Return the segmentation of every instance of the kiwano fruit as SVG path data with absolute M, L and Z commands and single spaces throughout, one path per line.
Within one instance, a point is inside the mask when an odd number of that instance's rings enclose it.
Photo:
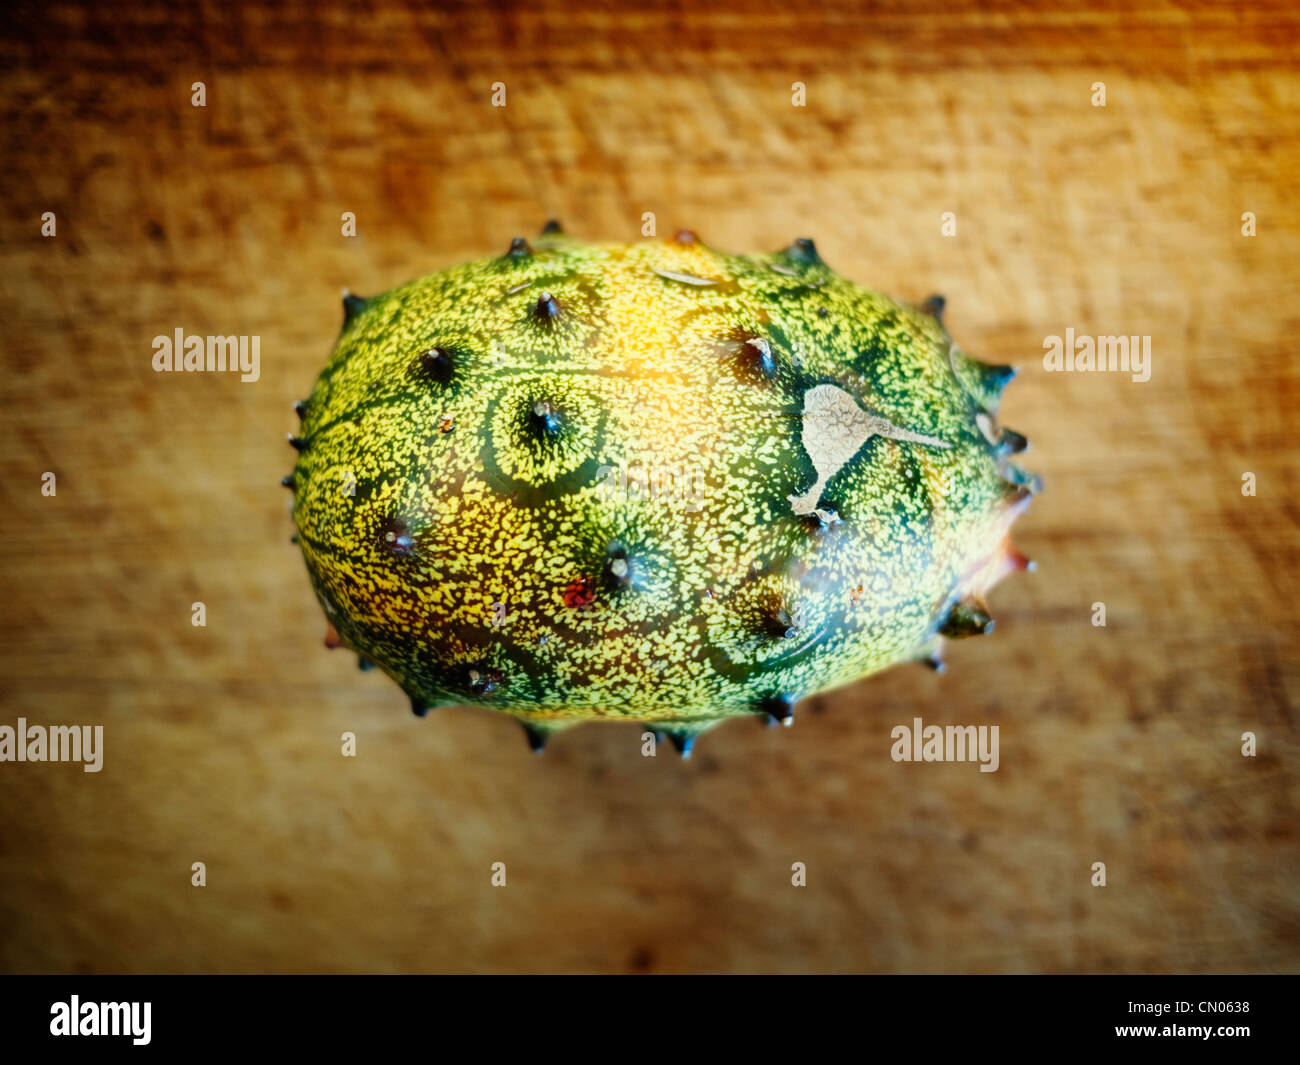
M 940 642 L 990 630 L 984 594 L 1004 573 L 1030 565 L 1009 543 L 1008 528 L 1038 485 L 1009 461 L 1026 439 L 996 422 L 1000 394 L 1015 371 L 971 360 L 956 347 L 940 321 L 942 298 L 907 307 L 836 276 L 806 239 L 770 256 L 738 256 L 713 251 L 685 230 L 670 241 L 622 245 L 577 243 L 551 222 L 534 243 L 516 237 L 505 254 L 430 275 L 367 300 L 345 293 L 343 332 L 309 399 L 299 404 L 298 464 L 289 478 L 297 540 L 329 623 L 328 646 L 345 645 L 398 681 L 418 715 L 438 706 L 474 703 L 520 719 L 535 750 L 556 730 L 584 720 L 633 720 L 688 753 L 697 733 L 730 716 L 790 724 L 796 700 L 910 659 L 941 668 Z

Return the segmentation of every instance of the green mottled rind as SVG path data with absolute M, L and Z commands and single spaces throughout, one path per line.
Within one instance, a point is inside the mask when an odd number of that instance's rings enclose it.
M 296 471 L 294 516 L 308 568 L 327 615 L 344 643 L 383 668 L 420 702 L 486 705 L 544 725 L 592 717 L 627 718 L 697 727 L 729 715 L 762 711 L 774 697 L 799 698 L 917 656 L 1000 542 L 1014 512 L 1007 468 L 988 432 L 1002 380 L 957 352 L 936 318 L 843 280 L 799 246 L 773 256 L 732 256 L 695 244 L 586 245 L 557 236 L 537 241 L 530 255 L 488 258 L 426 277 L 373 298 L 348 323 L 307 404 Z M 804 393 L 818 383 L 842 387 L 866 411 L 950 447 L 871 436 L 828 482 L 818 504 L 841 518 L 828 526 L 795 514 L 790 500 L 811 488 L 817 474 L 800 441 Z M 610 491 L 618 466 L 683 469 L 698 493 L 674 499 Z M 565 423 L 555 437 L 540 436 L 527 415 L 543 399 L 564 413 Z M 435 346 L 453 353 L 445 381 L 419 370 L 419 353 Z M 609 554 L 623 549 L 634 579 L 622 587 L 608 576 Z M 585 577 L 595 597 L 590 606 L 565 605 L 565 590 Z M 554 294 L 561 314 L 551 321 L 534 314 L 541 292 Z M 745 337 L 766 339 L 772 365 L 759 366 Z M 705 288 L 658 276 L 655 269 L 717 280 Z M 410 535 L 410 550 L 395 550 L 384 534 Z

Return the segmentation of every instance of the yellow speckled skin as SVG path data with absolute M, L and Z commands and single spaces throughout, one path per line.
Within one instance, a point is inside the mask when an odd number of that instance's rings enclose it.
M 764 714 L 786 721 L 796 699 L 933 651 L 937 634 L 967 635 L 989 624 L 979 597 L 1004 571 L 1024 565 L 1004 537 L 1034 483 L 1006 461 L 1024 439 L 995 425 L 997 396 L 1011 371 L 976 363 L 954 349 L 934 306 L 909 308 L 836 276 L 805 240 L 771 256 L 716 253 L 686 233 L 671 241 L 620 245 L 578 244 L 550 227 L 532 246 L 517 239 L 509 253 L 434 274 L 365 301 L 355 299 L 331 359 L 305 405 L 292 486 L 298 538 L 319 598 L 341 641 L 397 679 L 417 707 L 470 703 L 506 711 L 530 724 L 534 737 L 581 719 L 640 719 L 683 740 L 727 715 Z

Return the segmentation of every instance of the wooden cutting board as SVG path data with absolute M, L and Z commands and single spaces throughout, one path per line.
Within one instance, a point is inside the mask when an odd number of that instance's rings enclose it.
M 1298 381 L 1300 18 L 1291 4 L 1146 3 L 1128 12 L 1004 2 L 961 12 L 925 5 L 667 5 L 576 14 L 563 2 L 432 11 L 335 3 L 176 6 L 148 1 L 99 9 L 59 3 L 6 16 L 0 41 L 2 256 L 0 723 L 102 724 L 104 767 L 0 763 L 0 968 L 7 971 L 1277 971 L 1300 964 L 1300 850 L 1297 846 Z M 534 759 L 510 720 L 457 709 L 415 721 L 391 682 L 320 646 L 325 626 L 288 534 L 285 433 L 337 335 L 341 286 L 366 294 L 498 249 L 555 215 L 584 238 L 637 240 L 647 211 L 663 233 L 687 224 L 720 249 L 760 252 L 808 235 L 838 272 L 907 301 L 945 293 L 949 328 L 967 352 L 1023 367 L 1002 408 L 1048 486 L 1016 531 L 1040 569 L 997 588 L 995 634 L 954 647 L 946 676 L 901 668 L 811 701 L 790 731 L 734 722 L 701 739 L 695 759 L 642 758 L 634 726 L 571 730 Z M 260 336 L 260 379 L 152 371 L 153 337 L 174 332 Z M 999 726 L 1000 768 L 892 761 L 890 731 L 912 721 Z M 1151 375 L 1045 371 L 1044 339 L 1075 334 L 1150 336 Z M 343 732 L 356 733 L 357 757 L 340 756 Z

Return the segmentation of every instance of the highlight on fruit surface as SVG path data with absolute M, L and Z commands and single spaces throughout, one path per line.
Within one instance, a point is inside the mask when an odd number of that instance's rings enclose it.
M 446 704 L 487 706 L 521 720 L 534 751 L 559 729 L 587 720 L 635 721 L 688 755 L 699 732 L 734 715 L 790 725 L 797 700 L 911 659 L 942 669 L 941 644 L 992 630 L 986 594 L 1004 575 L 1031 565 L 1011 544 L 1008 530 L 1040 485 L 1012 463 L 1026 439 L 996 421 L 1001 394 L 1015 371 L 971 359 L 954 344 L 942 322 L 943 298 L 906 306 L 838 277 L 803 238 L 773 255 L 743 256 L 714 252 L 687 230 L 668 241 L 625 245 L 577 243 L 551 222 L 534 242 L 515 237 L 503 254 L 442 271 L 367 299 L 344 292 L 344 329 L 309 398 L 298 404 L 297 464 L 283 483 L 292 490 L 295 535 L 329 625 L 328 645 L 348 647 L 400 684 L 417 716 Z

